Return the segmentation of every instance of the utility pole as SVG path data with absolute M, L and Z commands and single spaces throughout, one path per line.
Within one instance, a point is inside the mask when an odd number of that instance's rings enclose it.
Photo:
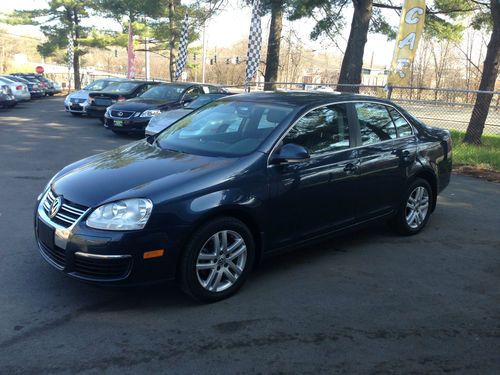
M 150 54 L 148 46 L 148 39 L 146 36 L 144 39 L 145 57 L 145 70 L 146 80 L 150 80 Z
M 207 23 L 206 19 L 203 24 L 203 28 L 202 45 L 202 83 L 205 83 L 206 75 L 206 21 Z

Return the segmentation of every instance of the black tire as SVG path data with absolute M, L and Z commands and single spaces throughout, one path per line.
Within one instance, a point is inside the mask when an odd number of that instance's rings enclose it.
M 417 178 L 409 185 L 404 195 L 398 211 L 395 217 L 392 219 L 391 224 L 396 231 L 402 235 L 413 235 L 419 233 L 426 225 L 429 219 L 433 205 L 433 194 L 431 186 L 425 179 Z M 424 188 L 428 198 L 428 207 L 424 217 L 419 219 L 418 221 L 413 223 L 413 226 L 408 223 L 407 215 L 410 215 L 410 208 L 406 206 L 412 202 L 409 202 L 410 196 L 419 188 Z
M 192 234 L 181 255 L 178 273 L 178 280 L 183 291 L 198 301 L 210 303 L 218 301 L 229 297 L 238 291 L 247 279 L 249 273 L 253 266 L 255 258 L 255 244 L 251 232 L 245 224 L 239 220 L 231 217 L 220 217 L 212 220 L 203 225 Z M 210 291 L 203 287 L 199 280 L 196 265 L 199 255 L 204 245 L 218 232 L 227 230 L 234 232 L 241 236 L 245 243 L 246 247 L 246 261 L 243 269 L 240 275 L 233 284 L 226 289 L 221 291 Z
M 72 116 L 79 117 L 83 116 L 82 115 L 82 113 L 80 113 L 70 112 Z

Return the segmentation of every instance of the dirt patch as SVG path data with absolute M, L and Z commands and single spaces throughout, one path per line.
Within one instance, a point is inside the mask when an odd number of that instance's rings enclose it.
M 453 165 L 453 172 L 463 175 L 470 176 L 478 178 L 487 180 L 488 181 L 500 183 L 500 171 L 493 170 L 469 165 Z

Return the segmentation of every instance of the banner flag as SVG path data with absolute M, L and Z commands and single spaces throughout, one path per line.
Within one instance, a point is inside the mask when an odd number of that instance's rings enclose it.
M 133 37 L 132 24 L 129 20 L 128 44 L 128 57 L 127 74 L 127 78 L 132 79 L 136 78 L 135 77 L 135 54 L 133 42 Z
M 250 27 L 248 47 L 247 56 L 247 61 L 245 79 L 245 83 L 249 82 L 255 75 L 258 69 L 260 62 L 260 53 L 262 41 L 261 13 L 260 4 L 260 0 L 254 0 L 253 3 L 252 15 Z
M 425 21 L 425 13 L 426 7 L 425 0 L 404 0 L 401 16 L 399 31 L 396 40 L 395 48 L 391 65 L 390 72 L 388 79 L 388 86 L 408 86 L 409 82 L 411 67 L 421 36 Z
M 186 11 L 182 26 L 180 38 L 178 56 L 176 69 L 174 79 L 176 82 L 182 74 L 185 68 L 187 60 L 188 44 L 188 32 L 189 28 L 188 19 L 188 14 Z
M 68 35 L 67 55 L 68 61 L 67 60 L 68 66 L 68 90 L 72 89 L 71 88 L 71 74 L 73 70 L 74 64 L 74 45 L 73 34 L 70 32 Z

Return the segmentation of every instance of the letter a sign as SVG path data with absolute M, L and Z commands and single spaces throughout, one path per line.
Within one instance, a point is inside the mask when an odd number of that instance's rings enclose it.
M 388 81 L 388 86 L 407 86 L 409 83 L 411 64 L 414 58 L 418 43 L 421 36 L 425 20 L 425 0 L 404 0 L 399 29 L 397 38 Z

